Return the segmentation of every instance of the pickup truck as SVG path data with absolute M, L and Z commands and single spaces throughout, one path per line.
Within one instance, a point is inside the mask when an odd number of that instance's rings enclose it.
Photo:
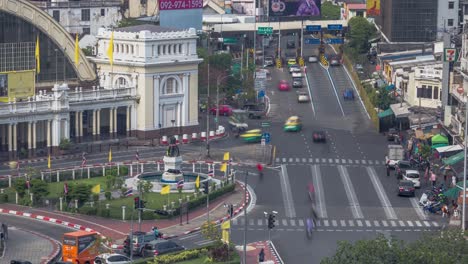
M 246 111 L 249 119 L 259 119 L 265 116 L 265 108 L 263 105 L 253 104 L 244 104 L 241 109 Z
M 400 145 L 388 145 L 388 155 L 385 157 L 386 163 L 389 167 L 394 168 L 400 160 L 404 160 L 404 148 Z

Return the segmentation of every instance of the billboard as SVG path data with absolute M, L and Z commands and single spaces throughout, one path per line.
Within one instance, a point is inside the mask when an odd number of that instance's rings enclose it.
M 34 96 L 35 92 L 35 71 L 33 70 L 31 71 L 5 72 L 0 72 L 0 102 L 4 102 L 13 101 L 15 97 L 17 99 L 25 99 L 29 97 Z
M 160 26 L 165 27 L 175 28 L 183 30 L 191 28 L 195 28 L 197 30 L 202 30 L 203 9 L 199 8 L 200 9 L 182 10 L 165 10 L 160 12 Z
M 321 13 L 321 0 L 269 0 L 269 16 L 272 17 L 297 16 L 300 17 L 320 17 Z
M 203 0 L 160 0 L 159 3 L 159 9 L 160 11 L 167 10 L 175 10 L 194 9 L 199 9 L 203 8 Z
M 366 0 L 366 12 L 367 16 L 379 16 L 380 14 L 380 0 Z

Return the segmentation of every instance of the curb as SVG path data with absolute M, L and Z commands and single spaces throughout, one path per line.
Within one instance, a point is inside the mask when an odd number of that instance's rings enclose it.
M 276 248 L 271 240 L 269 241 L 267 241 L 267 242 L 269 246 L 270 251 L 273 255 L 274 256 L 277 263 L 282 264 L 284 263 L 276 249 Z
M 58 257 L 61 252 L 61 243 L 58 241 L 52 238 L 39 233 L 33 231 L 27 230 L 20 228 L 16 228 L 19 230 L 21 230 L 25 232 L 30 233 L 37 236 L 45 239 L 49 241 L 53 244 L 54 244 L 55 250 L 55 251 L 48 255 L 46 260 L 43 257 L 41 263 L 49 263 Z
M 40 215 L 12 210 L 8 210 L 0 208 L 0 214 L 7 214 L 12 215 L 29 218 L 36 220 L 42 221 L 64 226 L 74 229 L 90 232 L 96 232 L 104 240 L 107 238 L 101 234 L 101 233 L 93 229 L 66 221 Z M 250 202 L 250 194 L 247 190 L 247 199 L 234 211 L 233 216 L 235 216 L 241 212 Z M 202 227 L 198 227 L 193 229 L 177 235 L 173 235 L 163 236 L 163 239 L 168 239 L 175 238 L 180 236 L 190 234 L 199 231 Z M 110 244 L 105 245 L 110 249 L 122 249 L 124 245 Z M 215 221 L 216 226 L 217 225 L 231 218 L 228 215 L 222 218 Z M 243 191 L 247 187 L 242 183 L 239 183 Z

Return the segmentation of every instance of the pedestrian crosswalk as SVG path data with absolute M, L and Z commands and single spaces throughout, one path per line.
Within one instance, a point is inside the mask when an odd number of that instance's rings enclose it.
M 441 224 L 435 221 L 425 220 L 383 220 L 349 219 L 320 219 L 316 221 L 316 227 L 329 228 L 395 228 L 429 228 L 436 229 L 441 228 Z M 248 227 L 267 227 L 268 223 L 268 219 L 264 218 L 247 218 L 247 224 L 242 216 L 232 220 L 231 224 L 235 227 L 244 227 L 246 223 Z M 298 228 L 305 227 L 306 223 L 306 219 L 300 218 L 285 218 L 281 219 L 275 218 L 275 228 Z
M 375 166 L 380 166 L 378 165 L 385 166 L 385 160 L 380 160 L 358 159 L 354 159 L 332 158 L 317 158 L 307 157 L 309 158 L 301 157 L 277 157 L 275 160 L 276 164 L 321 164 L 344 165 L 361 165 L 366 166 L 370 165 Z

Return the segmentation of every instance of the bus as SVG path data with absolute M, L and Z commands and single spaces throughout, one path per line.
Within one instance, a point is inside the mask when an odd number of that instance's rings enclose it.
M 70 262 L 77 264 L 90 264 L 94 263 L 95 257 L 99 255 L 99 246 L 98 235 L 96 232 L 78 231 L 67 233 L 63 234 L 62 247 L 62 261 Z

